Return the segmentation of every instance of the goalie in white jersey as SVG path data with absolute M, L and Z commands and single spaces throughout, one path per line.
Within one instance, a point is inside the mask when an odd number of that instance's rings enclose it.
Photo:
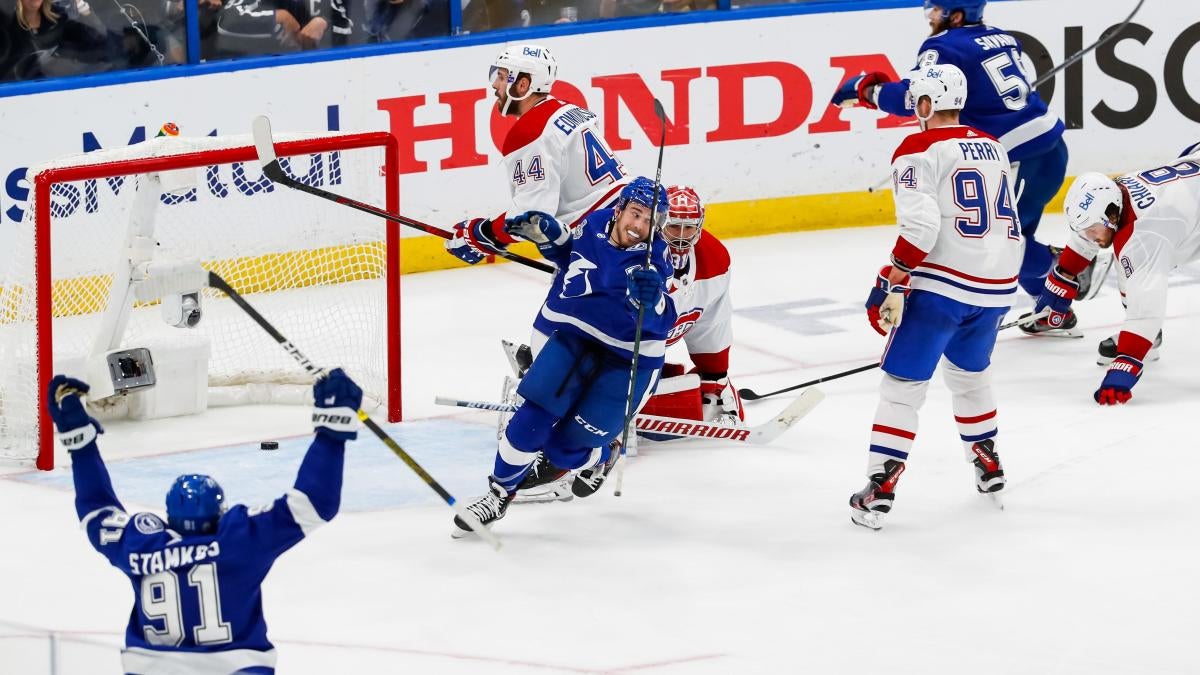
M 1050 307 L 1052 317 L 1065 315 L 1078 292 L 1076 277 L 1103 248 L 1112 248 L 1120 269 L 1119 286 L 1126 308 L 1126 319 L 1118 336 L 1101 344 L 1101 355 L 1109 367 L 1093 398 L 1101 405 L 1125 404 L 1132 398 L 1132 389 L 1139 380 L 1147 357 L 1161 340 L 1161 329 L 1165 317 L 1169 275 L 1176 266 L 1200 259 L 1200 148 L 1192 145 L 1176 163 L 1121 176 L 1114 180 L 1100 173 L 1083 173 L 1071 185 L 1064 203 L 1068 225 L 1074 234 L 1048 279 L 1037 308 Z
M 946 359 L 943 375 L 952 394 L 953 411 L 968 462 L 974 465 L 977 491 L 992 494 L 1004 488 L 1004 475 L 996 449 L 996 407 L 987 372 L 999 325 L 1015 296 L 1022 255 L 1021 228 L 1010 187 L 1010 162 L 1004 147 L 989 135 L 958 123 L 967 95 L 965 75 L 955 66 L 944 64 L 926 67 L 917 74 L 908 88 L 923 131 L 906 138 L 892 158 L 896 213 L 900 231 L 892 253 L 892 264 L 882 268 L 866 304 L 872 327 L 882 335 L 892 330 L 882 358 L 883 378 L 869 446 L 868 485 L 850 497 L 852 522 L 877 530 L 893 504 L 894 491 L 917 431 L 919 410 L 939 360 Z
M 501 115 L 518 118 L 503 142 L 501 167 L 509 181 L 511 200 L 505 212 L 490 218 L 476 217 L 458 223 L 453 229 L 454 237 L 446 241 L 445 247 L 453 255 L 470 264 L 476 264 L 496 250 L 504 249 L 516 239 L 504 231 L 505 218 L 533 211 L 549 214 L 571 230 L 588 214 L 598 209 L 613 206 L 622 188 L 627 182 L 625 168 L 604 140 L 596 113 L 553 97 L 550 92 L 557 76 L 557 62 L 548 49 L 538 45 L 516 45 L 505 48 L 493 63 L 489 75 Z
M 694 187 L 676 185 L 667 188 L 669 211 L 663 231 L 673 265 L 673 277 L 668 283 L 668 290 L 678 315 L 677 322 L 668 336 L 667 346 L 683 341 L 693 366 L 689 372 L 682 364 L 668 362 L 664 366 L 658 387 L 641 414 L 738 424 L 744 419 L 741 401 L 728 378 L 730 351 L 733 337 L 732 324 L 732 304 L 729 291 L 731 262 L 728 250 L 716 236 L 704 229 L 705 209 Z M 640 434 L 659 441 L 672 437 Z

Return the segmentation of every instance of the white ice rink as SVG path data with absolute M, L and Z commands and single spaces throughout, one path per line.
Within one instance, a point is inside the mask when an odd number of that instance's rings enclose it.
M 265 610 L 282 673 L 1113 673 L 1197 673 L 1195 648 L 1200 617 L 1199 545 L 1189 484 L 1200 474 L 1196 425 L 1200 403 L 1200 265 L 1174 275 L 1161 360 L 1148 365 L 1131 404 L 1101 409 L 1091 397 L 1104 372 L 1094 361 L 1096 347 L 1123 319 L 1113 277 L 1097 299 L 1077 305 L 1085 340 L 1055 340 L 1003 333 L 993 363 L 1000 418 L 999 446 L 1009 481 L 1003 513 L 976 494 L 940 376 L 935 378 L 892 515 L 879 533 L 849 523 L 846 498 L 861 486 L 879 371 L 824 384 L 825 402 L 771 446 L 757 448 L 704 440 L 645 446 L 627 468 L 624 497 L 601 494 L 569 503 L 514 506 L 495 530 L 506 546 L 498 555 L 477 541 L 452 541 L 450 510 L 366 431 L 349 451 L 342 513 L 279 560 L 265 585 Z M 548 278 L 513 264 L 404 277 L 405 424 L 388 427 L 408 450 L 463 501 L 482 493 L 494 449 L 494 416 L 433 406 L 434 393 L 495 400 L 507 367 L 497 340 L 525 337 Z M 883 342 L 867 325 L 861 303 L 896 234 L 884 227 L 733 239 L 735 321 L 734 384 L 766 391 L 866 363 L 879 356 Z M 132 593 L 124 576 L 90 548 L 75 519 L 68 467 L 47 474 L 25 471 L 0 476 L 0 673 L 48 673 L 53 630 L 61 673 L 115 673 Z M 196 418 L 113 424 L 99 442 L 127 507 L 159 511 L 170 480 L 184 471 L 212 473 L 233 502 L 263 503 L 289 487 L 307 442 L 307 408 L 216 409 Z M 747 405 L 751 423 L 766 420 L 788 402 L 784 397 Z M 1060 218 L 1043 224 L 1043 237 L 1063 241 Z M 285 439 L 279 452 L 259 451 L 258 440 Z

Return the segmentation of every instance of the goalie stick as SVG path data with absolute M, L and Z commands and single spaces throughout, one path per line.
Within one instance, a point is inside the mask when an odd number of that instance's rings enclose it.
M 360 408 L 356 413 L 364 425 L 449 505 L 464 522 L 482 539 L 487 542 L 496 550 L 500 549 L 501 543 L 494 533 L 485 527 L 471 514 L 392 438 Z M 309 373 L 317 377 L 322 377 L 326 370 L 316 365 L 282 334 L 219 275 L 210 271 L 208 275 L 208 285 L 225 293 L 256 323 L 263 329 Z
M 697 438 L 743 442 L 754 445 L 765 445 L 774 441 L 817 406 L 826 396 L 818 389 L 809 389 L 769 421 L 753 426 L 730 426 L 701 421 L 645 415 L 635 415 L 634 422 L 635 428 L 648 432 L 685 438 Z M 509 404 L 467 400 L 438 396 L 434 403 L 442 405 L 500 412 L 515 412 L 517 407 Z
M 844 371 L 771 392 L 761 394 L 747 388 L 739 389 L 738 394 L 743 400 L 753 401 L 804 388 L 859 373 L 879 368 L 882 363 L 871 363 Z M 1000 325 L 997 330 L 1004 330 L 1016 326 L 1032 322 L 1049 315 L 1050 311 L 1048 308 L 1036 313 Z
M 283 169 L 275 153 L 270 122 L 266 116 L 258 116 L 253 122 L 252 128 L 254 141 L 263 173 L 273 182 L 297 190 L 394 222 L 421 230 L 444 239 L 451 239 L 453 235 L 447 231 L 407 217 L 304 183 L 290 176 Z M 553 274 L 556 270 L 553 266 L 547 263 L 530 259 L 504 250 L 496 249 L 487 252 L 534 269 Z

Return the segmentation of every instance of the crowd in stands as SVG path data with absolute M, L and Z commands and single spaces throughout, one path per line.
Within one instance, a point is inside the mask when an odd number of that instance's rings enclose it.
M 201 61 L 344 46 L 437 37 L 451 34 L 450 2 L 462 2 L 462 31 L 466 33 L 622 17 L 716 9 L 718 0 L 197 0 Z M 188 62 L 185 0 L 0 0 L 0 81 L 18 81 Z M 788 2 L 784 0 L 735 0 L 734 6 Z

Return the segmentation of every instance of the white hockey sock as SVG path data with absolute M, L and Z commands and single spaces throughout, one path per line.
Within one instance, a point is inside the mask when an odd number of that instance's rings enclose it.
M 867 473 L 868 477 L 885 472 L 884 466 L 887 461 L 893 460 L 906 461 L 918 428 L 918 412 L 926 397 L 928 382 L 901 380 L 885 373 L 880 386 L 880 399 L 872 426 Z
M 944 379 L 952 394 L 952 406 L 960 437 L 963 443 L 966 460 L 970 462 L 976 458 L 971 449 L 976 442 L 987 439 L 994 439 L 998 433 L 996 407 L 995 401 L 990 384 L 990 376 L 988 370 L 974 372 L 963 370 L 947 362 L 943 372 Z

